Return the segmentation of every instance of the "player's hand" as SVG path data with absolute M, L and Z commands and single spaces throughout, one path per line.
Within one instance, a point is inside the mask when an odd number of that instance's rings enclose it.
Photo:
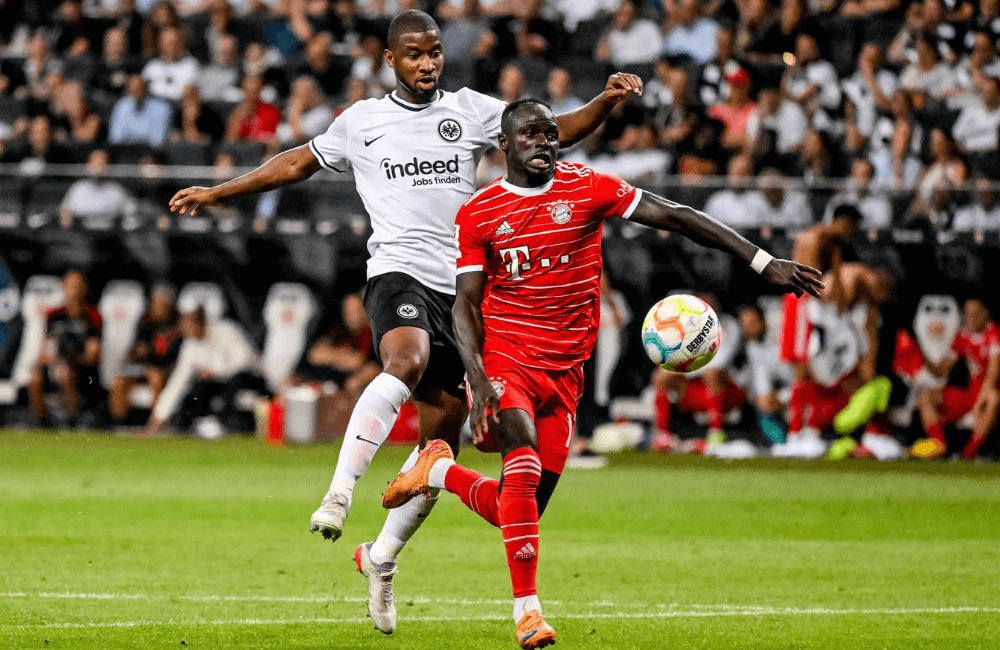
M 191 216 L 196 215 L 201 207 L 206 207 L 218 205 L 219 201 L 214 189 L 194 186 L 178 191 L 170 201 L 169 206 L 171 212 L 180 212 L 180 214 L 188 214 L 189 211 Z
M 499 398 L 490 381 L 485 381 L 473 387 L 474 396 L 470 413 L 470 426 L 472 431 L 474 444 L 480 444 L 488 431 L 489 419 L 499 424 Z
M 631 94 L 638 96 L 642 96 L 643 92 L 643 81 L 636 75 L 627 73 L 617 72 L 609 77 L 604 92 L 604 98 L 614 103 L 618 103 L 624 100 Z
M 826 287 L 821 280 L 821 273 L 814 268 L 794 261 L 774 258 L 770 261 L 764 269 L 762 275 L 766 281 L 781 286 L 788 292 L 793 293 L 797 296 L 807 293 L 820 299 L 820 291 Z

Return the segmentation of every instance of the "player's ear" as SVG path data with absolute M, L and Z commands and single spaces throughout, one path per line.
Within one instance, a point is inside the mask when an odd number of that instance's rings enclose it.
M 498 137 L 498 144 L 499 148 L 502 152 L 506 153 L 508 149 L 508 143 L 507 139 L 505 135 L 501 133 Z
M 386 48 L 383 52 L 383 57 L 386 63 L 391 69 L 395 69 L 394 62 L 394 58 L 393 54 L 390 49 Z

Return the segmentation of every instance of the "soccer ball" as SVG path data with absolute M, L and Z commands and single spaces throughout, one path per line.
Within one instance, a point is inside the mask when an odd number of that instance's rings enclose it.
M 651 308 L 644 319 L 642 330 L 642 341 L 649 358 L 663 369 L 673 372 L 691 372 L 706 366 L 714 357 L 720 345 L 721 335 L 718 316 L 706 302 L 692 295 L 679 294 L 662 299 Z

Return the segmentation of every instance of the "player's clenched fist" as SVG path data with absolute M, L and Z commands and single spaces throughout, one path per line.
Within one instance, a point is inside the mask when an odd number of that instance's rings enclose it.
M 623 101 L 632 93 L 640 97 L 643 93 L 643 81 L 636 75 L 627 73 L 617 72 L 609 77 L 604 92 L 605 98 L 616 103 Z
M 473 399 L 470 414 L 470 424 L 473 436 L 473 443 L 478 444 L 482 442 L 485 434 L 489 429 L 488 424 L 489 420 L 499 423 L 498 413 L 500 408 L 499 398 L 491 382 L 487 380 L 473 387 Z
M 182 214 L 196 215 L 199 209 L 204 206 L 206 207 L 219 204 L 213 188 L 195 187 L 191 187 L 178 191 L 170 201 L 169 205 L 171 212 L 179 212 Z

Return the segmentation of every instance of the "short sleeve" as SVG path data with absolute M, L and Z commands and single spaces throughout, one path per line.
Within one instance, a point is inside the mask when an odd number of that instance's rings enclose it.
M 641 199 L 642 191 L 616 176 L 594 172 L 593 189 L 593 198 L 597 204 L 595 208 L 598 215 L 604 218 L 620 217 L 626 219 L 630 218 Z
M 325 132 L 312 139 L 309 143 L 310 150 L 324 168 L 330 171 L 341 173 L 345 172 L 349 169 L 348 156 L 348 137 L 345 113 L 335 119 Z
M 988 356 L 992 356 L 996 354 L 1000 353 L 1000 329 L 995 324 L 991 324 L 986 330 L 985 343 L 986 352 Z
M 968 348 L 968 342 L 963 332 L 959 332 L 952 341 L 952 351 L 959 356 L 963 356 L 966 352 Z
M 454 230 L 455 243 L 458 250 L 456 262 L 457 274 L 486 270 L 487 244 L 484 240 L 477 222 L 471 217 L 471 207 L 467 204 L 462 206 L 457 215 Z
M 470 92 L 470 97 L 473 105 L 480 118 L 484 136 L 494 147 L 498 147 L 498 137 L 501 131 L 501 118 L 506 105 L 504 101 L 476 92 Z

